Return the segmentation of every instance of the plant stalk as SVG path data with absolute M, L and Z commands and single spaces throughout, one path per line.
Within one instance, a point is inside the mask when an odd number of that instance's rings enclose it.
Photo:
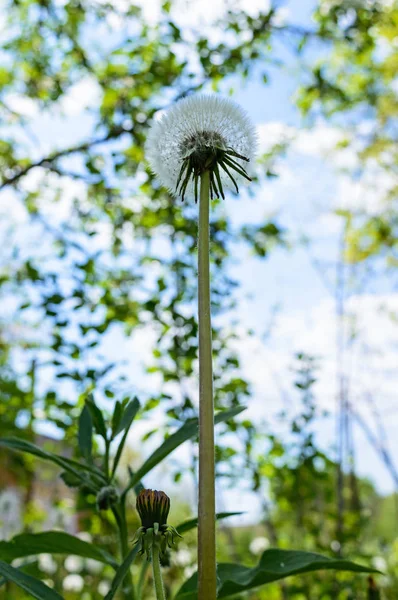
M 152 561 L 153 575 L 156 597 L 157 600 L 166 600 L 161 571 L 159 549 L 159 545 L 154 541 L 152 548 Z
M 198 310 L 199 332 L 199 493 L 198 520 L 198 600 L 216 600 L 216 565 L 215 468 L 214 426 L 213 376 L 212 365 L 212 341 L 210 287 L 210 260 L 209 255 L 210 245 L 209 219 L 210 205 L 209 195 L 210 189 L 210 176 L 208 170 L 201 175 L 199 217 L 198 248 Z
M 149 564 L 147 561 L 143 561 L 141 569 L 141 571 L 139 579 L 137 586 L 137 600 L 142 600 L 143 589 L 144 589 L 145 584 L 145 580 Z
M 113 508 L 112 511 L 115 517 L 118 526 L 119 532 L 120 547 L 122 560 L 126 557 L 129 551 L 128 542 L 127 527 L 125 511 L 125 506 L 123 502 L 120 502 L 120 513 L 117 507 Z M 135 590 L 133 581 L 132 576 L 130 571 L 126 574 L 125 581 L 127 585 L 124 591 L 124 596 L 125 600 L 135 600 Z

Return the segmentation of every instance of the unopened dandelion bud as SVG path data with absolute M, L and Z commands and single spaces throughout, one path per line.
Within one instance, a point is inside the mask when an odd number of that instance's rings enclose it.
M 118 500 L 119 496 L 118 492 L 115 487 L 111 486 L 108 486 L 101 488 L 97 495 L 96 499 L 98 510 L 107 510 L 113 506 Z
M 171 548 L 174 544 L 175 537 L 181 537 L 178 533 L 175 528 L 167 524 L 167 520 L 170 508 L 170 498 L 162 491 L 144 489 L 138 494 L 136 504 L 137 511 L 141 519 L 141 526 L 136 533 L 134 542 L 140 544 L 140 554 L 146 554 L 149 561 L 154 543 L 158 548 L 163 555 L 167 548 Z
M 141 520 L 142 526 L 146 528 L 153 528 L 156 522 L 159 526 L 166 525 L 170 507 L 170 498 L 162 491 L 148 489 L 144 489 L 137 495 L 136 507 Z

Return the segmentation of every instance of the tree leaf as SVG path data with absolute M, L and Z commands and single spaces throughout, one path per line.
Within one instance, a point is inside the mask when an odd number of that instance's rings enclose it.
M 135 559 L 139 551 L 139 546 L 140 545 L 136 544 L 129 553 L 126 557 L 123 562 L 117 570 L 114 578 L 112 582 L 111 588 L 107 595 L 105 596 L 105 600 L 112 600 L 127 574 L 131 565 Z
M 86 398 L 85 403 L 90 413 L 94 427 L 95 431 L 105 439 L 107 439 L 107 434 L 105 422 L 101 411 L 95 403 L 94 398 L 92 394 L 91 394 Z
M 181 535 L 197 527 L 198 523 L 198 519 L 197 517 L 185 521 L 176 527 L 177 530 Z M 244 514 L 241 512 L 221 512 L 216 514 L 216 519 L 221 520 L 232 516 Z
M 79 420 L 78 439 L 79 447 L 81 454 L 87 462 L 92 463 L 92 444 L 93 424 L 91 415 L 87 405 L 85 405 L 80 415 Z
M 0 559 L 10 562 L 15 559 L 38 554 L 72 554 L 86 558 L 91 558 L 111 566 L 117 569 L 118 564 L 112 556 L 94 544 L 91 544 L 62 531 L 46 531 L 42 533 L 24 533 L 16 536 L 8 542 L 0 542 Z
M 123 494 L 124 496 L 131 489 L 149 472 L 158 464 L 179 446 L 186 441 L 196 436 L 198 432 L 198 419 L 194 418 L 189 420 L 178 430 L 164 441 L 159 448 L 157 448 L 137 471 L 133 474 L 127 487 Z M 224 422 L 234 417 L 243 411 L 245 407 L 239 406 L 229 410 L 221 412 L 216 415 L 214 420 L 215 424 Z
M 271 582 L 279 580 L 292 575 L 306 573 L 321 570 L 336 570 L 358 572 L 378 572 L 374 569 L 365 567 L 346 560 L 328 558 L 315 553 L 291 550 L 269 549 L 264 552 L 258 565 L 252 568 L 237 564 L 222 563 L 217 566 L 218 589 L 217 598 L 227 598 Z M 177 594 L 175 600 L 197 600 L 197 572 L 190 579 L 185 582 Z
M 8 580 L 13 582 L 35 598 L 39 600 L 63 600 L 62 596 L 47 586 L 41 581 L 31 576 L 24 573 L 23 572 L 0 560 L 0 575 L 1 575 Z

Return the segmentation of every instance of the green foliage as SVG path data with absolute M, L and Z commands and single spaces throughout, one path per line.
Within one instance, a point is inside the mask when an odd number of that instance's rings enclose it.
M 79 449 L 82 456 L 87 462 L 92 462 L 92 445 L 93 425 L 93 421 L 91 416 L 90 411 L 86 405 L 85 405 L 80 416 L 79 421 L 79 428 L 78 435 Z
M 15 536 L 10 542 L 0 541 L 0 556 L 2 560 L 10 562 L 15 559 L 43 553 L 73 555 L 96 560 L 103 563 L 111 565 L 114 567 L 118 565 L 112 556 L 105 551 L 95 545 L 63 532 L 57 531 L 50 531 L 36 534 L 23 534 Z
M 134 561 L 140 549 L 139 545 L 135 545 L 125 558 L 123 562 L 118 569 L 116 573 L 115 577 L 112 582 L 111 588 L 105 598 L 106 600 L 110 600 L 114 598 L 116 593 L 126 577 L 129 571 L 130 567 Z
M 176 432 L 168 437 L 162 445 L 154 451 L 141 467 L 133 474 L 127 487 L 125 493 L 137 485 L 146 474 L 162 461 L 181 444 L 190 439 L 198 437 L 198 419 L 191 419 Z M 246 408 L 238 406 L 228 411 L 224 411 L 215 415 L 214 420 L 215 424 L 228 421 L 243 411 Z
M 197 527 L 198 521 L 198 517 L 188 520 L 178 525 L 177 530 L 181 535 Z M 216 513 L 217 520 L 225 519 L 231 516 L 237 516 L 243 514 L 240 512 L 223 512 L 219 513 Z
M 325 569 L 332 569 L 359 572 L 369 572 L 369 569 L 348 561 L 331 559 L 317 554 L 305 552 L 271 549 L 264 552 L 258 565 L 254 569 L 235 564 L 218 564 L 217 574 L 219 582 L 217 598 L 228 598 L 257 587 L 290 576 Z M 183 600 L 195 600 L 197 596 L 197 576 L 195 575 L 183 585 L 176 598 Z
M 112 421 L 112 438 L 115 438 L 119 433 L 123 432 L 128 432 L 137 414 L 140 407 L 139 400 L 136 398 L 124 405 L 117 402 L 115 405 L 114 413 Z
M 134 397 L 127 405 L 116 402 L 112 419 L 112 441 L 120 433 L 124 432 L 121 440 L 118 446 L 114 460 L 112 470 L 112 477 L 114 476 L 118 467 L 131 425 L 139 410 L 140 406 L 138 399 Z
M 4 447 L 16 451 L 24 452 L 40 458 L 54 463 L 66 470 L 69 475 L 80 481 L 80 484 L 94 490 L 100 485 L 106 481 L 105 477 L 98 468 L 63 457 L 54 454 L 43 450 L 37 446 L 29 442 L 16 438 L 4 438 L 0 440 L 0 447 Z
M 87 435 L 90 431 L 90 439 L 91 437 L 91 422 L 97 434 L 98 434 L 106 440 L 107 440 L 107 432 L 104 419 L 102 413 L 95 403 L 94 398 L 91 396 L 85 400 L 85 407 L 87 408 L 88 412 L 91 417 L 91 420 L 87 429 Z
M 17 316 L 0 322 L 0 395 L 1 461 L 27 491 L 31 488 L 36 457 L 63 468 L 62 479 L 76 489 L 78 506 L 91 516 L 84 521 L 96 535 L 102 530 L 109 537 L 116 518 L 122 519 L 122 513 L 93 514 L 96 491 L 117 479 L 129 430 L 140 409 L 144 414 L 161 407 L 175 431 L 130 478 L 136 483 L 183 441 L 196 438 L 197 417 L 191 385 L 197 371 L 197 326 L 194 307 L 195 293 L 197 215 L 189 205 L 178 206 L 145 169 L 143 147 L 149 122 L 158 108 L 204 86 L 225 90 L 248 78 L 265 85 L 272 77 L 273 67 L 282 67 L 287 45 L 313 68 L 305 71 L 297 104 L 308 117 L 326 116 L 330 123 L 351 124 L 363 168 L 376 163 L 388 177 L 396 173 L 396 55 L 394 48 L 398 24 L 396 3 L 320 1 L 315 10 L 312 30 L 293 23 L 282 25 L 275 20 L 275 6 L 254 16 L 235 7 L 221 18 L 217 39 L 202 31 L 186 32 L 172 21 L 172 2 L 165 2 L 159 23 L 146 24 L 138 6 L 120 7 L 114 4 L 19 0 L 5 4 L 0 75 L 0 118 L 4 133 L 0 142 L 0 190 L 22 211 L 30 233 L 38 232 L 26 253 L 25 236 L 14 236 L 12 228 L 5 230 L 4 255 L 0 273 L 0 298 L 18 304 Z M 317 447 L 310 428 L 320 416 L 308 394 L 302 413 L 295 418 L 288 441 L 265 433 L 251 420 L 228 421 L 218 436 L 219 473 L 233 484 L 244 471 L 264 503 L 264 523 L 273 545 L 291 545 L 329 551 L 336 532 L 335 463 Z M 288 245 L 288 234 L 275 219 L 235 226 L 221 204 L 215 203 L 211 221 L 213 312 L 219 316 L 236 306 L 230 256 L 242 243 L 260 258 L 267 258 L 275 247 Z M 363 212 L 345 214 L 348 262 L 359 263 L 381 256 L 395 269 L 397 239 L 396 186 L 390 186 L 384 210 L 376 217 Z M 379 552 L 379 531 L 392 547 L 394 515 L 377 527 L 375 505 L 384 513 L 372 487 L 349 474 L 344 482 L 348 499 L 344 545 L 357 555 Z M 141 408 L 135 398 L 135 382 L 119 376 L 118 365 L 101 355 L 111 333 L 117 329 L 132 335 L 150 323 L 157 335 L 148 372 L 160 383 L 158 392 L 140 392 Z M 22 97 L 31 108 L 49 116 L 63 109 L 69 93 L 88 83 L 96 90 L 97 98 L 86 113 L 92 127 L 73 142 L 48 141 L 48 131 L 35 132 L 40 139 L 29 144 L 31 119 L 13 101 Z M 215 400 L 218 411 L 238 410 L 251 393 L 250 383 L 241 374 L 235 331 L 217 324 L 214 328 Z M 60 437 L 78 453 L 77 439 L 83 461 L 48 452 L 35 445 L 38 415 L 57 427 Z M 258 180 L 274 177 L 273 160 L 287 149 L 283 144 L 261 158 Z M 308 596 L 308 589 L 299 576 L 280 592 L 292 598 Z M 313 577 L 316 596 L 335 594 L 335 589 Z M 311 373 L 300 381 L 304 393 L 311 391 Z M 373 124 L 369 135 L 358 135 L 362 121 Z M 91 437 L 90 418 L 94 433 L 106 440 L 104 454 L 99 440 Z M 236 445 L 232 448 L 224 432 L 235 432 Z M 108 423 L 99 407 L 111 410 L 112 418 Z M 176 482 L 182 476 L 181 468 L 173 463 Z M 391 596 L 396 562 L 391 562 Z M 95 397 L 83 407 L 88 394 L 95 390 Z M 249 537 L 243 545 L 245 564 Z M 125 30 L 111 25 L 122 20 Z M 195 475 L 196 458 L 193 452 L 192 471 Z
M 0 560 L 0 574 L 8 580 L 14 583 L 25 591 L 31 596 L 40 600 L 63 600 L 59 594 L 40 581 Z
M 85 404 L 79 418 L 79 427 L 78 444 L 80 452 L 85 462 L 74 461 L 43 450 L 34 444 L 15 438 L 1 439 L 0 444 L 5 448 L 30 454 L 41 459 L 48 460 L 65 469 L 63 476 L 64 481 L 73 487 L 78 486 L 84 491 L 96 491 L 100 494 L 110 489 L 114 492 L 112 502 L 100 507 L 104 510 L 111 508 L 120 531 L 123 562 L 119 565 L 108 552 L 68 534 L 61 532 L 47 532 L 36 534 L 24 534 L 17 536 L 9 542 L 0 542 L 0 556 L 5 560 L 11 562 L 15 559 L 43 553 L 50 554 L 70 554 L 99 561 L 114 567 L 116 572 L 108 598 L 112 598 L 124 579 L 130 577 L 130 567 L 139 549 L 136 544 L 129 553 L 127 544 L 126 497 L 130 490 L 141 486 L 141 479 L 184 442 L 197 436 L 198 420 L 193 418 L 170 436 L 152 453 L 135 474 L 131 474 L 130 480 L 120 496 L 110 485 L 115 474 L 117 463 L 120 459 L 126 437 L 141 406 L 136 398 L 129 402 L 119 403 L 117 420 L 113 414 L 111 422 L 114 439 L 124 431 L 117 450 L 111 475 L 108 433 L 108 427 L 101 411 L 91 398 Z M 45 586 L 40 587 L 40 582 L 24 573 L 10 567 L 5 563 L 4 569 L 0 571 L 7 580 L 12 581 L 36 596 L 41 589 L 44 597 Z M 95 464 L 96 458 L 92 453 L 93 424 L 97 434 L 105 439 L 105 453 L 102 462 L 104 473 Z M 242 412 L 243 407 L 236 407 L 228 411 L 223 411 L 215 416 L 215 424 L 225 422 Z M 183 523 L 182 528 L 187 531 L 197 526 L 197 519 Z M 219 518 L 229 517 L 231 513 L 220 513 Z
M 351 145 L 364 172 L 368 170 L 383 181 L 386 188 L 376 215 L 369 213 L 366 208 L 346 213 L 348 229 L 347 234 L 347 261 L 355 263 L 381 256 L 387 259 L 387 266 L 395 268 L 398 239 L 397 216 L 395 205 L 397 197 L 396 175 L 398 164 L 396 130 L 394 126 L 398 113 L 398 103 L 394 84 L 397 68 L 397 56 L 393 41 L 398 33 L 398 7 L 396 2 L 332 2 L 321 0 L 314 16 L 317 22 L 319 35 L 334 41 L 331 51 L 327 57 L 320 58 L 312 70 L 311 82 L 301 88 L 298 98 L 298 105 L 305 114 L 313 117 L 322 114 L 338 126 L 342 125 L 348 134 L 347 145 Z M 366 120 L 367 133 L 363 134 L 358 131 L 359 124 Z M 353 175 L 358 178 L 358 167 Z

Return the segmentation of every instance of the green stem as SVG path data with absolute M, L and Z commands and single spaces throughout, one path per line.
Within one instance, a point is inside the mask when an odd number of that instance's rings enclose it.
M 152 547 L 152 563 L 154 583 L 155 587 L 156 599 L 159 600 L 166 600 L 162 577 L 161 572 L 160 559 L 159 552 L 159 548 L 158 544 L 154 541 Z
M 116 521 L 118 526 L 119 534 L 120 545 L 122 560 L 126 557 L 129 552 L 127 531 L 127 527 L 125 511 L 125 506 L 123 502 L 120 502 L 119 507 L 116 507 L 112 509 Z M 125 600 L 135 600 L 135 591 L 131 573 L 130 570 L 126 575 L 125 580 L 127 585 L 124 589 L 124 596 Z M 119 508 L 120 506 L 120 511 L 119 513 Z
M 213 378 L 212 367 L 212 339 L 210 293 L 209 234 L 209 216 L 210 208 L 209 203 L 210 180 L 209 171 L 201 174 L 198 245 L 198 290 L 199 302 L 198 306 L 199 318 L 199 386 L 200 390 L 199 407 L 199 496 L 198 519 L 198 544 L 199 600 L 216 600 L 216 564 L 215 505 L 215 470 L 214 425 Z
M 142 595 L 145 583 L 145 581 L 149 564 L 147 561 L 143 561 L 140 575 L 137 587 L 137 596 L 138 600 L 142 600 Z
M 104 466 L 105 474 L 108 481 L 109 481 L 109 458 L 110 446 L 110 442 L 107 438 L 105 441 L 105 447 Z

